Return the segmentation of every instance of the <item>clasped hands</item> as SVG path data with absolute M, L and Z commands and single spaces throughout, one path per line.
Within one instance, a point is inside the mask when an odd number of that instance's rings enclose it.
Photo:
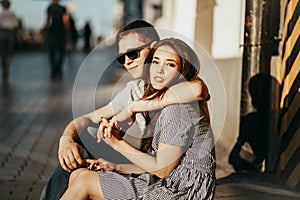
M 117 141 L 121 140 L 123 136 L 119 126 L 116 120 L 112 119 L 110 120 L 104 119 L 106 118 L 101 118 L 101 120 L 97 133 L 97 141 L 99 144 L 102 140 L 106 143 L 111 146 L 115 145 Z M 107 161 L 102 158 L 98 158 L 97 160 L 91 159 L 87 159 L 85 160 L 89 170 L 93 170 L 96 171 L 100 170 L 111 171 L 115 171 L 116 165 L 113 163 Z
M 97 133 L 97 141 L 99 144 L 102 140 L 106 143 L 111 146 L 116 145 L 117 141 L 121 140 L 125 133 L 120 127 L 121 124 L 121 126 L 126 128 L 132 124 L 134 120 L 133 113 L 129 107 L 127 107 L 110 120 L 106 119 L 102 117 L 99 126 Z M 100 158 L 96 160 L 91 159 L 87 159 L 86 162 L 88 165 L 88 169 L 98 171 L 96 170 L 115 171 L 116 169 L 116 165 L 101 158 Z
M 121 140 L 123 136 L 121 133 L 122 133 L 121 129 L 118 123 L 115 119 L 108 120 L 104 118 L 101 118 L 101 120 L 97 133 L 97 141 L 99 144 L 102 140 L 108 143 L 108 140 L 112 140 L 116 139 Z
M 102 117 L 99 126 L 97 133 L 97 141 L 98 143 L 106 139 L 112 139 L 112 137 L 114 137 L 119 140 L 123 137 L 125 133 L 124 132 L 128 127 L 132 125 L 135 119 L 134 114 L 128 105 L 126 108 L 125 108 L 115 116 L 112 119 L 108 120 Z M 122 127 L 123 129 L 120 128 Z

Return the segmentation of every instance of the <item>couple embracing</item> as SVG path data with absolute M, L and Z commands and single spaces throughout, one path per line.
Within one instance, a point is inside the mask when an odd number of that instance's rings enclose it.
M 54 172 L 43 192 L 41 199 L 195 199 L 213 199 L 215 190 L 215 165 L 214 140 L 211 128 L 207 103 L 209 97 L 208 90 L 205 84 L 199 77 L 200 63 L 197 55 L 192 48 L 180 39 L 168 38 L 160 40 L 156 31 L 152 25 L 142 20 L 138 20 L 125 25 L 118 33 L 116 39 L 118 45 L 119 55 L 117 59 L 129 72 L 136 80 L 129 82 L 123 90 L 107 105 L 93 112 L 77 118 L 68 124 L 60 140 L 59 149 L 59 158 L 60 164 Z M 129 160 L 131 163 L 114 163 L 102 158 L 94 159 L 81 154 L 85 151 L 79 140 L 79 135 L 91 124 L 101 124 L 96 134 L 100 145 L 104 143 Z M 147 138 L 137 148 L 125 140 L 129 124 L 127 119 L 135 119 L 134 123 L 139 125 L 142 134 L 147 134 Z M 89 167 L 79 167 L 87 164 Z

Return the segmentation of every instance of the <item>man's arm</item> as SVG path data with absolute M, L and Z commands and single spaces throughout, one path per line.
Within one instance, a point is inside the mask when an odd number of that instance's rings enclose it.
M 46 19 L 44 25 L 45 26 L 41 29 L 45 31 L 48 29 L 49 26 L 50 16 L 47 12 L 46 17 Z
M 76 141 L 78 138 L 79 134 L 83 132 L 87 127 L 89 125 L 93 123 L 98 124 L 104 119 L 109 119 L 116 114 L 122 110 L 128 103 L 128 98 L 130 98 L 132 88 L 129 84 L 115 96 L 113 100 L 107 105 L 92 112 L 85 115 L 79 117 L 73 120 L 69 123 L 65 129 L 61 138 L 58 151 L 58 155 L 60 163 L 63 169 L 67 171 L 71 171 L 77 168 L 79 165 L 86 164 L 81 155 L 82 148 Z
M 131 102 L 129 105 L 114 117 L 114 120 L 120 122 L 125 121 L 131 117 L 134 113 L 154 110 L 161 109 L 169 105 L 183 103 L 187 103 L 195 101 L 209 101 L 210 97 L 208 89 L 205 83 L 200 79 L 195 79 L 188 82 L 182 82 L 175 85 L 169 88 L 165 94 L 162 99 L 152 100 L 140 100 Z
M 49 27 L 50 23 L 51 16 L 50 13 L 51 6 L 47 6 L 49 7 L 46 9 L 46 17 L 43 29 L 44 30 L 46 31 Z
M 61 137 L 59 142 L 58 155 L 59 161 L 61 165 L 64 170 L 69 172 L 75 169 L 80 165 L 85 164 L 85 162 L 81 155 L 82 151 L 82 147 L 76 142 L 80 134 L 86 129 L 88 125 L 95 124 L 99 124 L 102 117 L 110 119 L 113 115 L 113 110 L 110 104 L 107 105 L 102 107 L 95 111 L 85 115 L 78 117 L 70 122 L 66 127 Z
M 209 94 L 208 89 L 205 83 L 200 79 L 196 79 L 188 82 L 182 82 L 175 85 L 169 88 L 163 98 L 158 100 L 152 100 L 150 101 L 146 100 L 134 101 L 130 106 L 133 112 L 139 112 L 160 109 L 168 105 L 183 103 L 187 103 L 195 101 L 204 101 L 209 100 Z
M 182 82 L 177 84 L 173 86 L 166 92 L 166 96 L 161 100 L 165 102 L 166 106 L 167 105 L 182 103 L 187 103 L 195 101 L 208 101 L 209 99 L 209 93 L 208 88 L 204 81 L 199 78 L 192 80 L 188 82 Z

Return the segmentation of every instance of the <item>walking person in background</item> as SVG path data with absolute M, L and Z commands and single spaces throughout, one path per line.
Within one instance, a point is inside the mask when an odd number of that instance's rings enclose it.
M 1 3 L 3 8 L 2 12 L 0 14 L 0 47 L 2 70 L 2 76 L 3 80 L 7 80 L 7 79 L 9 75 L 9 69 L 11 61 L 13 55 L 15 40 L 15 29 L 17 28 L 18 24 L 18 19 L 14 13 L 10 10 L 10 1 L 8 0 L 3 0 Z
M 84 27 L 83 33 L 84 41 L 84 52 L 88 53 L 89 52 L 91 47 L 90 42 L 91 42 L 90 40 L 92 32 L 90 25 L 91 24 L 87 21 Z
M 65 23 L 67 25 L 66 28 L 66 48 L 67 54 L 71 54 L 72 52 L 76 50 L 76 46 L 78 38 L 78 34 L 77 30 L 73 16 L 72 16 L 70 12 L 65 19 L 66 20 L 70 21 Z
M 67 12 L 65 7 L 60 5 L 58 0 L 53 0 L 51 4 L 48 6 L 47 11 L 46 24 L 45 22 L 44 30 L 47 31 L 48 48 L 50 65 L 51 65 L 51 78 L 54 79 L 58 79 L 62 77 L 63 73 L 62 68 L 64 60 L 65 55 L 66 35 L 65 27 L 68 27 L 69 20 Z

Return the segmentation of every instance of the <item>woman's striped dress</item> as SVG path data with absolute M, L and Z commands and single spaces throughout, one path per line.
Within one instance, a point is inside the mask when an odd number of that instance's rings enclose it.
M 171 145 L 183 146 L 185 150 L 178 165 L 166 179 L 160 179 L 147 173 L 139 175 L 129 175 L 119 174 L 115 172 L 111 172 L 99 171 L 100 182 L 102 190 L 106 199 L 147 199 L 151 200 L 162 199 L 185 199 L 213 199 L 215 188 L 215 166 L 214 141 L 213 136 L 209 122 L 202 109 L 194 109 L 199 106 L 188 104 L 169 105 L 162 110 L 156 123 L 155 129 L 153 137 L 152 146 L 154 153 L 157 151 L 159 142 Z

